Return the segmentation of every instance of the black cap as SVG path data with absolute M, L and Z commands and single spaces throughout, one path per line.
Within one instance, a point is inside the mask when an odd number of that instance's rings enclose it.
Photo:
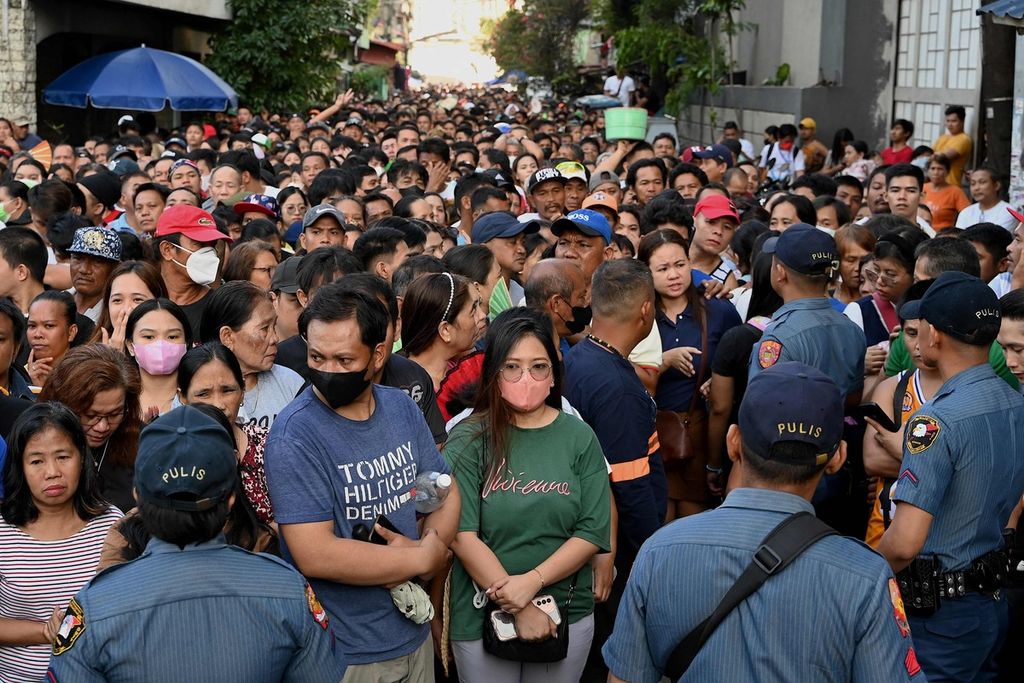
M 159 507 L 187 511 L 201 511 L 210 509 L 230 496 L 234 489 L 237 470 L 235 447 L 232 438 L 218 422 L 194 407 L 181 406 L 158 418 L 141 431 L 135 466 L 135 487 L 139 500 Z
M 919 315 L 938 330 L 964 343 L 979 346 L 990 346 L 999 334 L 1001 318 L 999 301 L 994 291 L 978 278 L 959 271 L 947 271 L 938 276 L 920 301 Z
M 113 208 L 121 196 L 121 183 L 117 175 L 108 171 L 101 171 L 89 176 L 85 177 L 78 181 L 79 184 L 87 188 L 98 201 L 108 208 Z
M 297 273 L 303 257 L 299 256 L 291 256 L 280 263 L 276 269 L 273 276 L 270 289 L 276 292 L 278 291 L 293 294 L 297 292 L 299 288 L 297 280 Z
M 537 187 L 545 182 L 554 181 L 559 183 L 563 186 L 568 182 L 566 178 L 559 173 L 555 168 L 541 168 L 532 174 L 527 183 L 527 193 L 532 194 Z
M 767 239 L 762 248 L 763 253 L 773 254 L 787 267 L 799 273 L 811 276 L 826 275 L 831 276 L 838 268 L 838 254 L 834 238 L 815 227 L 802 223 L 792 224 L 781 236 Z
M 763 458 L 781 461 L 772 451 L 774 445 L 781 442 L 798 442 L 812 445 L 815 449 L 814 454 L 797 461 L 782 461 L 795 465 L 823 465 L 837 449 L 842 438 L 844 424 L 843 409 L 844 400 L 841 392 L 833 380 L 814 367 L 794 361 L 778 363 L 758 373 L 749 383 L 739 410 L 738 421 L 744 446 Z

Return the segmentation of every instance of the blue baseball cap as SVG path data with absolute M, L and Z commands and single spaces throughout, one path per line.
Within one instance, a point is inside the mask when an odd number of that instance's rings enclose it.
M 833 380 L 814 367 L 795 361 L 778 363 L 758 373 L 749 383 L 739 410 L 738 422 L 744 446 L 764 458 L 795 465 L 824 465 L 838 447 L 842 438 L 844 421 L 844 401 L 841 391 Z M 814 454 L 801 458 L 781 458 L 772 453 L 774 445 L 784 442 L 796 442 L 809 444 L 816 448 Z
M 826 275 L 830 276 L 838 270 L 838 252 L 834 238 L 822 231 L 805 223 L 798 223 L 792 225 L 779 236 L 767 239 L 762 248 L 762 253 L 773 254 L 787 267 L 799 273 L 811 276 Z
M 994 291 L 978 278 L 959 271 L 947 271 L 937 277 L 920 300 L 918 315 L 940 331 L 966 344 L 986 347 L 996 340 L 1000 329 L 1001 317 L 999 301 Z
M 693 152 L 693 157 L 700 159 L 713 159 L 730 167 L 733 166 L 733 156 L 731 150 L 726 146 L 722 144 L 713 144 Z
M 531 233 L 539 231 L 539 224 L 535 221 L 519 222 L 516 216 L 509 212 L 500 211 L 483 214 L 473 224 L 471 233 L 472 243 L 477 244 L 485 243 L 495 238 L 504 238 L 513 237 L 521 233 Z
M 229 497 L 234 489 L 237 472 L 237 463 L 234 443 L 225 429 L 211 417 L 192 406 L 181 406 L 159 417 L 141 431 L 135 465 L 135 486 L 139 499 L 159 507 L 187 511 L 206 511 Z
M 608 220 L 600 212 L 589 209 L 580 209 L 570 213 L 566 216 L 555 221 L 551 227 L 551 231 L 555 235 L 560 237 L 565 230 L 574 230 L 589 236 L 597 236 L 602 237 L 607 245 L 611 243 L 612 230 Z
M 122 255 L 122 243 L 116 230 L 91 226 L 78 229 L 74 235 L 71 247 L 68 249 L 68 253 L 86 255 L 115 262 L 120 262 Z

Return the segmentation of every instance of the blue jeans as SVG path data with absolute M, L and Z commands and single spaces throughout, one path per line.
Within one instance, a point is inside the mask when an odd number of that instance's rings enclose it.
M 988 683 L 996 680 L 997 671 L 995 659 L 1001 648 L 1008 629 L 1008 607 L 1005 600 L 973 593 L 960 598 L 943 599 L 939 610 L 930 617 L 907 616 L 918 660 L 930 683 L 950 682 L 963 683 Z

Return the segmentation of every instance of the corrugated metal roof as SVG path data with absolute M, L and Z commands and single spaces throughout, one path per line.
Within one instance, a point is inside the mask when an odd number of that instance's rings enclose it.
M 995 17 L 1002 18 L 1020 19 L 1024 18 L 1024 0 L 997 0 L 979 8 L 976 14 L 991 14 Z

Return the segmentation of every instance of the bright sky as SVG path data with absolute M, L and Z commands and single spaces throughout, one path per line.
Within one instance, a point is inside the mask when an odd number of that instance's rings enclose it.
M 481 19 L 500 17 L 508 8 L 508 0 L 411 0 L 412 18 L 410 29 L 411 47 L 409 53 L 410 65 L 430 80 L 451 80 L 469 83 L 491 80 L 499 75 L 497 67 L 492 58 L 482 52 L 474 44 L 479 40 Z

